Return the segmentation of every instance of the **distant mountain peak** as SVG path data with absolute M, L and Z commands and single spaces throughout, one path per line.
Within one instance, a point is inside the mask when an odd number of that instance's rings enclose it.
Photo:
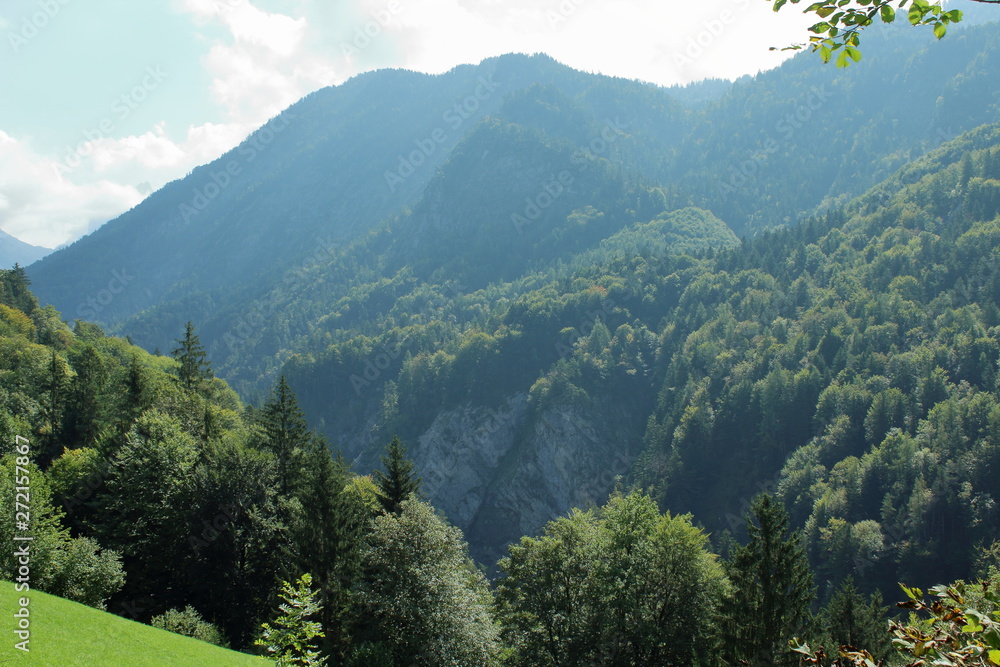
M 0 268 L 11 268 L 15 263 L 26 266 L 42 258 L 52 252 L 52 249 L 28 244 L 5 232 L 0 229 Z

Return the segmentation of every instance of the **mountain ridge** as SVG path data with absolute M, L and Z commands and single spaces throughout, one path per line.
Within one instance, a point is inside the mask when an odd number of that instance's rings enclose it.
M 24 242 L 0 229 L 0 267 L 12 268 L 16 263 L 26 267 L 53 252 L 52 249 L 32 245 Z

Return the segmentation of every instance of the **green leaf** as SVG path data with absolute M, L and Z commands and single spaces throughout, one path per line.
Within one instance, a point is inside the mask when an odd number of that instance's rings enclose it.
M 934 34 L 937 39 L 941 39 L 945 36 L 947 29 L 946 24 L 939 22 L 935 24 L 933 30 Z
M 908 597 L 912 600 L 917 601 L 922 598 L 922 591 L 917 588 L 910 588 L 901 583 L 898 584 L 904 593 Z
M 880 9 L 881 18 L 883 22 L 888 23 L 894 22 L 895 18 L 895 11 L 892 6 L 887 4 L 888 5 L 883 5 Z

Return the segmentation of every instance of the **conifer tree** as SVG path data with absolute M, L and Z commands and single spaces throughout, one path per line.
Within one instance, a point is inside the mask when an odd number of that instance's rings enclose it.
M 775 498 L 768 494 L 761 494 L 753 500 L 747 526 L 750 538 L 748 544 L 735 548 L 726 569 L 732 586 L 730 594 L 724 602 L 724 649 L 727 659 L 726 664 L 747 664 L 753 667 L 771 667 L 797 664 L 797 660 L 789 650 L 789 639 L 806 635 L 811 618 L 809 608 L 815 593 L 812 575 L 798 533 L 789 534 L 787 512 Z
M 387 453 L 381 460 L 386 472 L 375 471 L 374 480 L 377 487 L 379 500 L 385 511 L 399 514 L 402 502 L 412 494 L 419 494 L 420 480 L 414 473 L 414 463 L 407 459 L 405 448 L 400 441 L 398 436 L 394 436 L 387 449 Z
M 326 441 L 315 435 L 309 442 L 304 453 L 301 478 L 295 491 L 300 510 L 291 522 L 290 531 L 294 545 L 295 565 L 300 572 L 312 572 L 323 609 L 317 617 L 325 636 L 324 650 L 339 664 L 346 660 L 350 641 L 348 622 L 351 591 L 360 573 L 360 548 L 364 523 L 364 509 L 360 496 L 347 492 L 348 477 L 347 466 L 341 458 L 332 454 Z
M 321 606 L 316 600 L 317 592 L 312 589 L 312 577 L 307 573 L 302 575 L 294 585 L 283 581 L 280 596 L 284 603 L 280 605 L 281 615 L 274 620 L 273 624 L 265 623 L 261 626 L 261 636 L 255 641 L 255 645 L 264 647 L 269 656 L 274 658 L 278 667 L 286 667 L 294 665 L 309 666 L 318 666 L 327 664 L 326 659 L 320 656 L 313 640 L 324 636 L 318 622 L 309 619 L 321 611 Z
M 35 296 L 30 291 L 31 282 L 22 266 L 15 264 L 12 270 L 0 270 L 0 303 L 19 310 L 30 316 L 38 307 L 38 302 Z
M 891 644 L 887 621 L 880 592 L 875 592 L 867 602 L 858 591 L 851 576 L 847 576 L 837 589 L 826 608 L 824 618 L 827 632 L 832 644 L 826 648 L 828 654 L 835 655 L 838 648 L 843 646 L 866 650 L 877 659 L 886 658 L 891 650 Z
M 179 380 L 184 388 L 189 391 L 198 390 L 203 382 L 213 377 L 210 363 L 207 358 L 207 354 L 200 342 L 199 338 L 194 332 L 194 324 L 189 321 L 185 326 L 185 333 L 183 339 L 177 339 L 178 347 L 172 351 L 173 357 L 181 363 L 178 372 Z
M 132 423 L 146 410 L 152 406 L 153 399 L 147 371 L 135 353 L 131 358 L 124 381 L 124 409 L 120 417 L 122 421 L 121 432 L 127 432 Z
M 53 349 L 50 353 L 50 362 L 47 377 L 43 386 L 46 396 L 44 407 L 46 422 L 43 432 L 45 439 L 45 446 L 37 462 L 41 467 L 45 467 L 59 455 L 59 442 L 65 409 L 66 391 L 70 383 L 68 367 L 64 359 Z
M 258 418 L 266 439 L 264 446 L 276 456 L 282 493 L 288 493 L 294 486 L 293 459 L 301 454 L 309 440 L 309 429 L 303 412 L 300 408 L 294 393 L 288 384 L 286 378 L 282 375 L 269 400 L 261 410 Z
M 109 399 L 106 391 L 111 378 L 104 359 L 93 345 L 87 344 L 75 362 L 76 377 L 72 381 L 68 399 L 67 431 L 71 441 L 83 446 L 91 446 L 96 442 L 101 429 L 109 424 Z

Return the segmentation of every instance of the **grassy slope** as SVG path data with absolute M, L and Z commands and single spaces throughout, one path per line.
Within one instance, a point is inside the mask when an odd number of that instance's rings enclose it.
M 30 652 L 26 654 L 12 646 L 19 639 L 12 633 L 17 601 L 23 594 L 15 593 L 13 583 L 0 580 L 0 665 L 40 665 L 58 667 L 152 667 L 167 666 L 218 667 L 274 664 L 267 660 L 223 649 L 204 642 L 157 629 L 73 602 L 35 591 L 30 592 L 31 635 Z

